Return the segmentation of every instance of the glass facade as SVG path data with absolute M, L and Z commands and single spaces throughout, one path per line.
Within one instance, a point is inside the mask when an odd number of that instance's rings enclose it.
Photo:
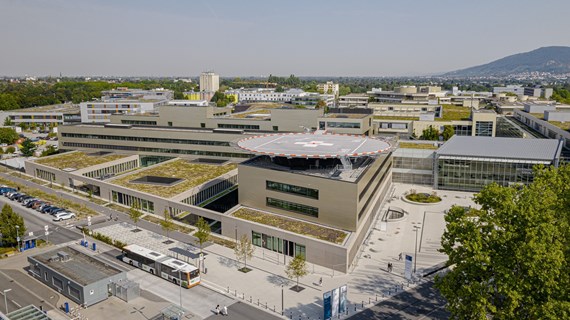
M 293 257 L 297 255 L 301 255 L 302 257 L 306 258 L 306 247 L 291 241 L 286 240 L 276 237 L 265 234 L 252 231 L 252 244 L 255 246 L 265 248 L 265 249 L 284 254 Z
M 314 199 L 319 199 L 319 191 L 316 189 L 307 188 L 299 186 L 292 185 L 271 181 L 266 181 L 266 189 L 281 192 L 302 196 L 307 197 Z
M 493 122 L 491 121 L 477 121 L 476 124 L 476 128 L 475 135 L 478 136 L 492 136 L 493 126 Z
M 154 202 L 150 201 L 119 192 L 115 191 L 112 191 L 112 197 L 113 202 L 116 202 L 127 206 L 131 206 L 135 203 L 137 203 L 141 211 L 152 213 L 154 213 Z
M 223 141 L 195 140 L 183 139 L 161 138 L 150 137 L 132 136 L 123 136 L 107 135 L 91 134 L 69 133 L 61 133 L 62 137 L 69 138 L 80 138 L 85 139 L 104 140 L 127 141 L 147 142 L 158 143 L 184 144 L 199 145 L 227 146 L 230 146 L 229 142 Z
M 503 186 L 507 186 L 515 184 L 527 184 L 533 181 L 533 168 L 539 162 L 529 162 L 499 159 L 467 158 L 442 157 L 438 159 L 437 185 L 438 189 L 444 189 L 476 192 L 481 190 L 484 186 L 493 182 Z
M 219 125 L 218 123 L 218 128 L 233 129 L 240 129 L 259 130 L 261 126 L 257 125 L 250 125 L 232 124 L 226 124 L 220 123 Z
M 296 203 L 278 199 L 267 197 L 266 200 L 266 204 L 267 206 L 285 210 L 293 212 L 318 218 L 318 208 L 301 204 Z
M 392 181 L 394 182 L 412 184 L 416 184 L 433 186 L 433 164 L 434 150 L 412 149 L 399 148 L 394 154 L 394 167 L 392 173 Z
M 328 121 L 327 123 L 327 127 L 330 128 L 359 128 L 361 127 L 360 123 L 354 122 L 338 122 Z

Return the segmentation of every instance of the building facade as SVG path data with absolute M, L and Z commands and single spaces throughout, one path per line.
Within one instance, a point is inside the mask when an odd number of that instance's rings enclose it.
M 214 73 L 214 72 L 209 71 L 207 72 L 202 72 L 200 75 L 199 85 L 200 87 L 200 91 L 211 92 L 215 92 L 219 90 L 219 75 Z

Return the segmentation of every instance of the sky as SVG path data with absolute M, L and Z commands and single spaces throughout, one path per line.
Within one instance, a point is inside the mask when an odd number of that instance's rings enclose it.
M 0 76 L 56 76 L 61 73 L 65 76 L 167 76 L 196 77 L 201 71 L 212 70 L 223 76 L 266 76 L 270 74 L 284 76 L 292 74 L 299 76 L 409 76 L 434 74 L 482 64 L 513 54 L 553 45 L 570 46 L 570 0 L 420 0 L 343 0 L 280 0 L 24 0 L 0 0 Z

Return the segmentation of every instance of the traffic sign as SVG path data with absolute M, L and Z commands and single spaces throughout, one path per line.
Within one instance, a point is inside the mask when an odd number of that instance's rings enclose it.
M 48 225 L 45 225 L 44 228 L 45 231 L 48 231 L 49 227 Z
M 49 231 L 45 231 L 45 235 L 48 236 L 49 235 Z

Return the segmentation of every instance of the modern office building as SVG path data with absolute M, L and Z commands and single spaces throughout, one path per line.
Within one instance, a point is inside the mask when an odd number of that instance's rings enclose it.
M 211 71 L 206 71 L 208 72 L 202 72 L 200 75 L 199 85 L 200 87 L 200 91 L 209 92 L 215 92 L 219 90 L 219 75 Z
M 437 101 L 437 97 L 445 97 L 445 92 L 441 91 L 441 87 L 429 86 L 422 86 L 418 87 L 414 86 L 400 86 L 402 87 L 397 87 L 392 91 L 384 91 L 375 87 L 370 91 L 366 92 L 373 102 L 386 103 L 412 103 L 427 104 L 430 100 Z
M 535 165 L 558 166 L 563 145 L 562 141 L 550 139 L 493 138 L 489 137 L 470 137 L 454 136 L 435 152 L 434 188 L 441 189 L 477 192 L 490 183 L 495 183 L 504 186 L 527 184 L 533 181 L 533 169 Z
M 102 100 L 124 99 L 137 100 L 172 100 L 174 97 L 174 91 L 162 88 L 158 88 L 149 90 L 141 89 L 132 89 L 124 87 L 119 87 L 115 89 L 103 91 L 101 92 Z
M 504 93 L 512 93 L 518 96 L 523 96 L 539 98 L 541 97 L 547 99 L 551 97 L 553 93 L 553 88 L 533 87 L 525 87 L 518 85 L 508 85 L 504 87 L 493 87 L 493 94 Z
M 144 113 L 153 111 L 159 107 L 168 103 L 168 100 L 140 100 L 118 99 L 113 99 L 109 100 L 85 102 L 80 103 L 81 121 L 83 123 L 108 123 L 112 114 L 129 113 Z
M 524 87 L 523 87 L 519 85 L 506 85 L 508 86 L 498 87 L 493 87 L 493 92 L 494 94 L 503 93 L 510 93 L 518 95 L 516 96 L 520 96 L 524 95 Z
M 5 119 L 9 118 L 14 125 L 18 125 L 22 123 L 29 125 L 34 124 L 38 126 L 47 126 L 67 124 L 77 123 L 81 121 L 79 106 L 74 104 L 60 104 L 58 105 L 52 105 L 36 107 L 7 111 L 0 111 L 0 122 L 4 123 Z
M 533 105 L 525 105 L 523 110 L 514 110 L 514 118 L 531 130 L 537 132 L 542 136 L 551 139 L 559 140 L 563 142 L 564 148 L 570 149 L 570 122 L 568 116 L 570 113 L 570 107 L 566 105 Z
M 364 94 L 354 94 L 352 93 L 344 96 L 340 96 L 339 99 L 338 107 L 343 108 L 356 108 L 367 107 L 368 105 L 369 99 L 368 95 Z
M 127 273 L 113 266 L 107 262 L 68 246 L 28 257 L 29 267 L 29 273 L 39 281 L 45 284 L 74 302 L 81 305 L 90 306 L 107 299 L 109 290 L 109 285 L 127 280 Z

